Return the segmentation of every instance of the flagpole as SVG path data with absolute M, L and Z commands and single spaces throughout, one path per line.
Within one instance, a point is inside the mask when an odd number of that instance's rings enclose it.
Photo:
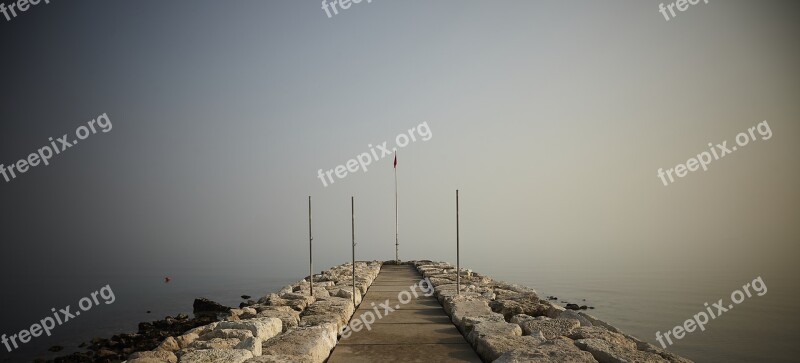
M 355 238 L 354 215 L 354 198 L 355 197 L 351 196 L 351 216 L 352 238 L 352 274 L 353 272 L 352 279 L 353 285 L 352 294 L 354 306 L 354 309 L 357 309 L 356 300 L 356 291 L 355 268 L 355 245 L 356 247 Z
M 310 296 L 313 296 L 313 248 L 312 225 L 312 213 L 311 196 L 308 197 L 309 229 L 309 272 L 310 292 Z
M 457 295 L 460 295 L 460 237 L 459 214 L 459 192 L 457 188 L 456 193 L 456 207 L 457 241 L 457 267 L 456 271 L 457 275 Z
M 397 180 L 397 156 L 395 152 L 394 168 L 395 186 L 395 216 L 396 238 L 396 257 L 395 261 L 399 264 L 399 246 L 398 223 L 398 203 Z

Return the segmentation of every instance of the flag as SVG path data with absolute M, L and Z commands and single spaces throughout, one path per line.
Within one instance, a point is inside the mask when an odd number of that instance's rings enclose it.
M 394 161 L 394 167 L 396 170 L 397 164 L 397 157 L 395 154 Z

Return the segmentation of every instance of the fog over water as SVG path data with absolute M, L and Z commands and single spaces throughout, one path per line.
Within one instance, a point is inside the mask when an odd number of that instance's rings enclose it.
M 335 168 L 385 142 L 393 149 L 397 136 L 426 123 L 430 136 L 398 149 L 400 259 L 455 260 L 455 189 L 460 189 L 461 264 L 476 271 L 536 288 L 542 294 L 594 305 L 592 313 L 655 345 L 655 331 L 666 331 L 759 276 L 769 288 L 668 348 L 698 362 L 787 362 L 796 360 L 799 317 L 790 310 L 798 302 L 800 235 L 800 102 L 799 2 L 791 1 L 750 1 L 700 2 L 666 22 L 656 2 L 508 1 L 362 2 L 330 18 L 315 1 L 88 1 L 39 4 L 9 21 L 0 14 L 0 163 L 8 167 L 61 137 L 105 113 L 114 127 L 94 134 L 7 182 L 0 175 L 0 297 L 0 334 L 11 335 L 108 284 L 117 300 L 103 304 L 10 354 L 0 346 L 0 361 L 45 356 L 47 347 L 58 344 L 71 348 L 93 337 L 134 330 L 139 322 L 190 311 L 193 297 L 205 296 L 233 306 L 242 294 L 262 296 L 308 275 L 307 197 L 313 196 L 316 271 L 350 260 L 350 196 L 355 196 L 357 259 L 394 259 L 394 176 L 391 155 L 338 179 Z M 657 171 L 673 169 L 724 142 L 739 149 L 665 186 Z M 747 146 L 737 146 L 736 136 L 767 120 L 771 138 L 755 129 Z M 317 175 L 333 169 L 334 183 L 325 186 Z

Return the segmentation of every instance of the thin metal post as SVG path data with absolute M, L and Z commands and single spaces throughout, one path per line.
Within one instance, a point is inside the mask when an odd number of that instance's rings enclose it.
M 457 294 L 460 295 L 460 239 L 459 216 L 459 192 L 460 191 L 456 190 L 456 205 L 457 227 L 457 284 Z
M 311 196 L 308 197 L 309 225 L 309 270 L 310 292 L 310 296 L 313 296 L 313 252 L 312 221 L 312 211 Z
M 351 196 L 351 216 L 352 238 L 352 271 L 353 275 L 352 276 L 353 288 L 352 293 L 354 308 L 356 307 L 356 295 L 355 262 L 355 245 L 356 247 L 355 238 L 354 215 L 354 198 L 355 197 Z
M 395 165 L 394 169 L 395 183 L 395 216 L 396 238 L 396 257 L 395 261 L 399 264 L 399 245 L 398 222 L 398 202 L 397 179 L 397 174 L 396 159 L 395 155 Z

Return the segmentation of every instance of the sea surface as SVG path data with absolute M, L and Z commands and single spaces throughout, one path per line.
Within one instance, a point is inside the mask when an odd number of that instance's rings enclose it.
M 238 307 L 243 295 L 249 295 L 255 300 L 301 279 L 304 275 L 276 277 L 251 271 L 210 269 L 206 271 L 183 271 L 170 276 L 171 280 L 167 283 L 164 275 L 145 272 L 108 273 L 105 280 L 114 293 L 114 301 L 106 305 L 104 299 L 98 297 L 100 304 L 55 328 L 50 337 L 43 336 L 33 339 L 10 354 L 0 344 L 0 362 L 29 362 L 37 358 L 50 359 L 80 350 L 79 345 L 96 337 L 107 338 L 120 333 L 136 333 L 139 322 L 158 320 L 181 313 L 192 315 L 192 305 L 195 298 L 205 297 L 226 305 Z M 106 285 L 91 285 L 82 281 L 98 280 L 93 276 L 89 277 L 65 274 L 54 281 L 52 276 L 42 277 L 36 283 L 37 277 L 28 277 L 25 283 L 33 283 L 49 290 L 40 298 L 20 296 L 15 297 L 17 301 L 5 301 L 3 305 L 16 307 L 22 314 L 9 314 L 9 309 L 4 309 L 2 331 L 9 336 L 52 314 L 50 309 L 54 307 L 58 310 L 71 304 L 71 312 L 75 314 L 79 300 Z M 64 346 L 63 352 L 49 353 L 48 348 L 55 345 Z
M 625 332 L 657 345 L 655 331 L 664 332 L 690 318 L 721 298 L 729 305 L 731 293 L 761 275 L 768 291 L 762 296 L 753 295 L 707 324 L 705 332 L 697 330 L 674 342 L 669 350 L 698 362 L 800 362 L 800 347 L 797 343 L 800 320 L 795 312 L 797 279 L 794 275 L 765 271 L 759 274 L 733 269 L 729 272 L 637 269 L 626 270 L 571 266 L 560 268 L 488 262 L 484 264 L 470 264 L 473 270 L 495 278 L 534 287 L 542 298 L 553 294 L 560 300 L 595 307 L 589 313 L 612 324 Z M 237 306 L 242 300 L 241 295 L 249 295 L 256 299 L 304 277 L 301 267 L 283 276 L 265 268 L 245 271 L 240 269 L 181 271 L 171 276 L 171 281 L 166 283 L 163 275 L 149 272 L 108 273 L 105 279 L 116 295 L 112 304 L 101 304 L 53 330 L 53 336 L 36 338 L 10 355 L 4 349 L 0 356 L 1 362 L 27 362 L 37 358 L 53 358 L 79 349 L 78 345 L 95 337 L 109 337 L 114 334 L 136 331 L 139 322 L 156 320 L 182 313 L 191 314 L 193 298 L 203 296 L 230 306 Z M 25 278 L 26 284 L 39 284 L 48 298 L 33 296 L 4 296 L 3 333 L 11 334 L 49 315 L 52 307 L 61 308 L 70 304 L 75 312 L 78 299 L 102 288 L 82 281 L 97 281 L 96 276 L 85 278 L 64 272 L 60 281 L 50 276 Z M 56 354 L 46 351 L 52 345 L 64 346 L 65 350 Z M 5 289 L 14 288 L 13 279 L 5 281 Z M 60 296 L 55 302 L 51 296 Z
M 709 321 L 704 331 L 696 330 L 679 340 L 674 340 L 668 350 L 698 362 L 800 362 L 800 346 L 798 342 L 800 322 L 796 310 L 797 276 L 767 270 L 755 275 L 752 271 L 737 271 L 734 265 L 730 271 L 705 271 L 634 269 L 627 270 L 587 268 L 582 270 L 580 265 L 554 268 L 493 264 L 473 269 L 495 278 L 534 287 L 542 298 L 552 295 L 563 301 L 596 307 L 588 313 L 610 323 L 626 333 L 659 346 L 655 336 L 656 331 L 664 332 L 683 323 L 699 312 L 706 311 L 705 302 L 710 306 L 721 298 L 726 308 L 731 303 L 730 294 L 760 275 L 767 288 L 762 297 L 754 293 L 732 309 Z

